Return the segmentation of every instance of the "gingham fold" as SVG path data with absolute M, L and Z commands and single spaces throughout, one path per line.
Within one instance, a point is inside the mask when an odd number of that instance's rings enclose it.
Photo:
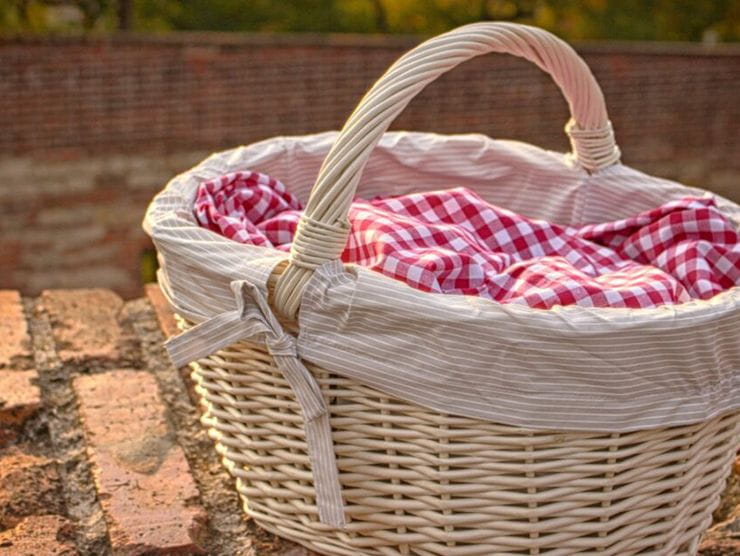
M 363 266 L 426 292 L 480 296 L 503 304 L 516 303 L 540 309 L 563 306 L 647 308 L 709 298 L 740 283 L 740 234 L 711 198 L 685 197 L 623 219 L 577 227 L 557 225 L 547 221 L 530 218 L 487 202 L 470 189 L 462 187 L 367 200 L 356 199 L 349 209 L 348 229 L 337 229 L 307 220 L 299 201 L 280 180 L 264 174 L 244 169 L 200 184 L 193 211 L 200 225 L 238 242 L 290 251 L 294 264 L 313 269 L 334 259 Z M 313 240 L 326 248 L 305 261 L 300 240 L 310 232 Z
M 264 295 L 258 288 L 244 281 L 237 280 L 231 283 L 236 305 L 236 309 L 219 314 L 166 341 L 165 346 L 174 365 L 180 367 L 207 356 L 240 340 L 264 341 L 276 364 L 290 385 L 301 407 L 315 488 L 320 520 L 331 527 L 342 528 L 345 524 L 345 515 L 331 434 L 328 411 L 320 389 L 314 378 L 299 359 L 294 338 L 285 332 L 271 311 Z

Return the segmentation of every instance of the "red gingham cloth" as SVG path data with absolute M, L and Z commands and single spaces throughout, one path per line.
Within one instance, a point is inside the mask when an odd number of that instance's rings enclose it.
M 712 198 L 685 198 L 623 220 L 574 228 L 528 218 L 487 203 L 469 189 L 458 188 L 372 200 L 356 200 L 349 211 L 350 237 L 342 257 L 343 262 L 359 264 L 424 291 L 481 296 L 502 303 L 518 303 L 538 308 L 577 304 L 583 306 L 645 308 L 709 298 L 740 283 L 740 246 L 738 229 L 717 208 Z M 263 174 L 247 171 L 226 175 L 199 185 L 194 213 L 200 225 L 236 241 L 288 251 L 303 207 L 281 182 Z

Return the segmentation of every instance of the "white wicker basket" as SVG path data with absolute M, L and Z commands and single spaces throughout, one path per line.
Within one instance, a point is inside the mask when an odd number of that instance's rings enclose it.
M 740 436 L 740 295 L 737 287 L 708 301 L 643 311 L 570 307 L 555 311 L 500 306 L 486 300 L 423 293 L 359 268 L 346 269 L 337 261 L 347 239 L 346 215 L 358 185 L 368 194 L 403 192 L 401 182 L 423 169 L 425 187 L 450 182 L 478 186 L 483 197 L 528 215 L 571 224 L 620 217 L 699 190 L 645 176 L 621 165 L 600 89 L 582 60 L 564 42 L 536 28 L 487 22 L 467 26 L 428 41 L 402 57 L 369 91 L 339 134 L 270 141 L 216 155 L 171 182 L 150 206 L 145 224 L 161 255 L 160 283 L 187 331 L 167 345 L 176 365 L 198 359 L 193 372 L 205 409 L 204 420 L 242 495 L 248 512 L 262 527 L 323 553 L 344 554 L 694 554 L 720 495 Z M 551 74 L 568 100 L 573 118 L 567 129 L 574 147 L 571 157 L 474 136 L 444 138 L 420 134 L 383 134 L 394 118 L 428 82 L 465 60 L 493 50 L 523 56 Z M 239 245 L 198 227 L 191 215 L 195 189 L 203 180 L 245 167 L 278 176 L 304 198 L 315 180 L 289 259 L 275 250 Z M 717 203 L 740 227 L 740 207 L 720 198 Z
M 595 553 L 613 555 L 640 554 L 695 555 L 701 535 L 709 525 L 735 454 L 740 425 L 737 412 L 694 425 L 622 433 L 568 433 L 527 429 L 438 413 L 385 395 L 371 388 L 311 366 L 331 410 L 332 435 L 347 513 L 353 519 L 342 531 L 319 522 L 301 411 L 286 381 L 265 348 L 243 341 L 195 364 L 193 374 L 205 411 L 203 422 L 208 426 L 227 467 L 235 477 L 247 511 L 263 528 L 325 554 L 412 554 L 437 555 L 548 554 Z

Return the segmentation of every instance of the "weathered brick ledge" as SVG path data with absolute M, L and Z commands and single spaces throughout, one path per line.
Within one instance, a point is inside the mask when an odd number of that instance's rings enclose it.
M 231 478 L 223 469 L 206 433 L 198 421 L 199 413 L 189 394 L 187 378 L 171 366 L 161 347 L 164 338 L 175 331 L 173 318 L 156 285 L 148 287 L 147 298 L 126 302 L 107 289 L 46 291 L 36 299 L 22 299 L 15 291 L 0 291 L 0 555 L 106 555 L 183 554 L 308 556 L 311 552 L 261 530 L 244 515 Z
M 176 331 L 173 318 L 157 286 L 148 286 L 146 298 L 125 302 L 108 290 L 49 290 L 36 299 L 21 299 L 17 292 L 0 290 L 0 553 L 14 556 L 63 554 L 102 555 L 186 554 L 307 556 L 313 553 L 269 534 L 244 517 L 231 479 L 223 469 L 200 422 L 187 377 L 171 366 L 161 348 L 162 339 Z M 740 457 L 716 517 L 718 524 L 707 532 L 699 553 L 705 556 L 740 554 Z

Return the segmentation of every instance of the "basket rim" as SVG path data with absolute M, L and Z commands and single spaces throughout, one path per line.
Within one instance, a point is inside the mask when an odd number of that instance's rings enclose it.
M 178 175 L 168 182 L 163 190 L 156 195 L 148 207 L 143 224 L 145 230 L 155 241 L 159 231 L 158 223 L 175 215 L 183 229 L 196 227 L 209 237 L 210 241 L 224 245 L 244 247 L 244 258 L 275 259 L 271 264 L 274 268 L 288 260 L 288 253 L 269 247 L 244 245 L 200 227 L 189 212 L 198 184 L 221 174 L 210 175 L 213 169 L 226 162 L 230 170 L 223 169 L 223 174 L 237 170 L 232 161 L 248 159 L 253 151 L 257 159 L 262 158 L 264 149 L 275 146 L 288 156 L 298 143 L 313 144 L 317 142 L 331 146 L 339 131 L 327 131 L 312 134 L 278 136 L 214 153 L 192 168 Z M 635 322 L 652 321 L 669 313 L 675 317 L 688 316 L 699 319 L 707 312 L 715 317 L 726 312 L 740 312 L 740 286 L 734 286 L 706 300 L 694 299 L 684 303 L 648 308 L 588 307 L 577 305 L 560 306 L 544 309 L 515 304 L 506 304 L 523 316 L 550 313 L 558 320 L 565 317 L 583 322 L 586 327 L 598 322 L 605 316 L 626 315 Z M 482 133 L 444 134 L 429 132 L 392 131 L 386 133 L 377 148 L 388 150 L 401 141 L 423 137 L 441 140 L 465 140 L 498 146 L 503 151 L 526 157 L 541 156 L 561 165 L 563 170 L 588 181 L 589 174 L 573 160 L 571 155 L 548 150 L 520 141 L 505 139 L 492 139 Z M 740 227 L 740 205 L 706 190 L 659 178 L 653 178 L 620 162 L 598 172 L 600 176 L 618 175 L 623 172 L 644 176 L 648 180 L 659 181 L 684 190 L 686 195 L 707 194 L 718 200 L 718 207 Z M 345 263 L 342 268 L 349 270 L 348 274 L 371 272 L 392 286 L 401 286 L 417 292 L 408 285 L 355 264 Z M 462 295 L 458 297 L 472 298 L 485 305 L 502 306 L 499 302 L 475 296 Z M 186 204 L 173 205 L 168 192 L 173 192 Z M 418 292 L 426 296 L 449 298 L 449 294 L 434 292 Z M 433 156 L 432 148 L 427 148 L 425 155 Z M 322 266 L 336 269 L 331 262 Z
M 740 288 L 734 288 L 709 300 L 651 309 L 594 308 L 571 306 L 545 310 L 514 304 L 499 304 L 480 297 L 430 294 L 362 267 L 347 267 L 335 260 L 318 268 L 305 289 L 295 346 L 300 359 L 436 411 L 538 429 L 623 431 L 693 423 L 740 408 L 740 352 L 736 347 L 740 328 Z M 267 301 L 269 277 L 287 255 L 283 251 L 240 244 L 196 225 L 191 206 L 199 183 L 245 167 L 259 171 L 262 164 L 295 177 L 299 171 L 306 191 L 336 132 L 296 137 L 281 137 L 215 154 L 191 170 L 173 179 L 151 204 L 144 225 L 156 244 L 162 264 L 158 279 L 174 310 L 193 322 L 208 325 L 229 315 L 234 329 L 223 331 L 221 338 L 246 339 L 244 323 L 232 317 L 246 302 L 233 287 L 242 282 L 264 295 L 262 318 L 275 318 Z M 544 168 L 556 179 L 549 187 L 606 187 L 623 184 L 650 184 L 640 203 L 702 191 L 648 176 L 624 166 L 614 166 L 601 173 L 588 175 L 564 155 L 522 143 L 492 140 L 482 135 L 443 135 L 395 131 L 381 140 L 378 166 L 424 162 L 451 143 L 478 156 L 481 150 L 506 160 L 506 164 Z M 543 206 L 543 210 L 570 217 L 572 195 L 563 203 Z M 740 226 L 740 207 L 718 197 L 718 202 Z M 191 361 L 220 349 L 209 335 L 197 340 L 210 351 L 187 359 Z M 520 194 L 520 183 L 490 180 L 484 187 L 508 187 Z M 463 163 L 462 172 L 477 172 L 481 169 Z M 302 164 L 307 151 L 312 158 L 307 171 Z M 284 164 L 287 158 L 294 165 L 268 166 L 271 160 Z

